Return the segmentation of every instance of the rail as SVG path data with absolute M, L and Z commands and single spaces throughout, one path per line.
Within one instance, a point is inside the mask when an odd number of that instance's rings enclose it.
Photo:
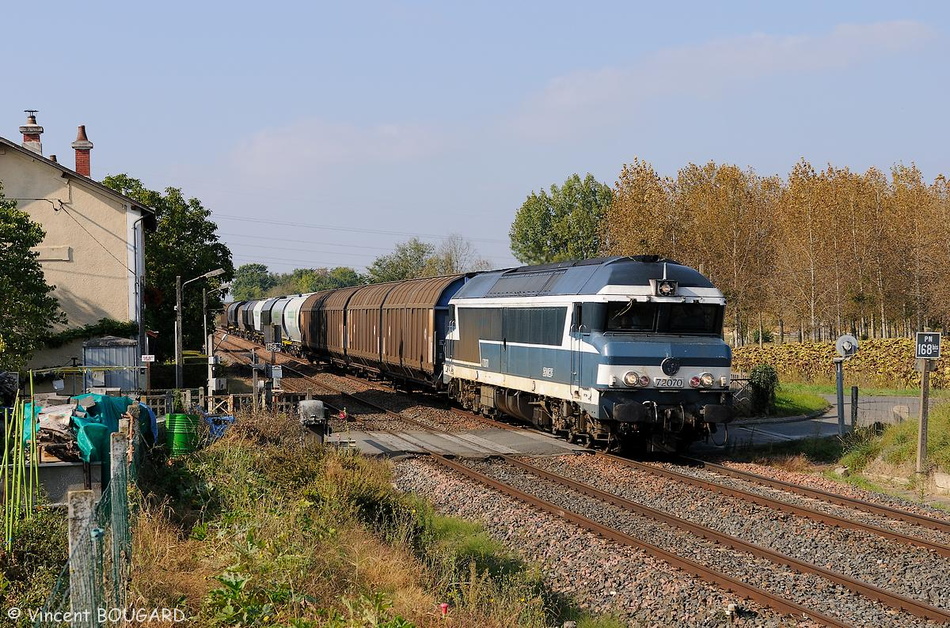
M 950 523 L 931 517 L 911 513 L 890 507 L 840 495 L 817 489 L 802 486 L 700 460 L 689 458 L 683 458 L 685 462 L 706 468 L 716 473 L 790 492 L 871 513 L 881 515 L 926 527 L 940 531 L 950 533 Z

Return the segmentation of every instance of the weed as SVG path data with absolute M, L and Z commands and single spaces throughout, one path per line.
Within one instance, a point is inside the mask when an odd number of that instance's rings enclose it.
M 15 523 L 9 551 L 0 553 L 0 607 L 39 608 L 44 604 L 68 559 L 66 510 L 41 504 L 30 519 L 21 519 Z

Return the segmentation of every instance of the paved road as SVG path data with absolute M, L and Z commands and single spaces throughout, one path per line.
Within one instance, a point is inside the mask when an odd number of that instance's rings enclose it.
M 739 420 L 729 426 L 729 437 L 728 444 L 735 446 L 757 445 L 816 437 L 827 437 L 839 435 L 839 423 L 835 395 L 825 395 L 826 400 L 831 404 L 830 409 L 822 415 L 810 418 L 806 417 L 753 419 Z M 919 415 L 920 401 L 919 396 L 899 397 L 895 396 L 883 397 L 859 396 L 858 403 L 857 427 L 867 426 L 876 422 L 891 424 L 906 420 L 916 420 Z M 845 430 L 851 430 L 851 406 L 850 391 L 846 391 L 844 414 Z M 931 400 L 931 407 L 946 400 Z M 722 435 L 717 433 L 715 441 L 720 442 Z

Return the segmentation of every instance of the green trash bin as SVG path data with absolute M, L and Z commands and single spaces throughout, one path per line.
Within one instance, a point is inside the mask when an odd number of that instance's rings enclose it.
M 168 414 L 165 422 L 169 455 L 176 456 L 191 453 L 196 450 L 199 440 L 198 428 L 200 419 L 197 415 L 187 414 Z

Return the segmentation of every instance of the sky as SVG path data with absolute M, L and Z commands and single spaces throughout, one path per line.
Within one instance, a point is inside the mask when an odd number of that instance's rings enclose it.
M 652 2 L 623 1 L 341 2 L 161 1 L 153 3 L 98 1 L 7 5 L 0 47 L 0 136 L 19 142 L 26 109 L 36 109 L 45 154 L 72 168 L 77 125 L 86 124 L 94 180 L 125 172 L 156 191 L 175 186 L 210 210 L 236 265 L 262 263 L 272 271 L 344 266 L 360 271 L 413 236 L 437 246 L 448 237 L 459 234 L 494 268 L 516 266 L 508 235 L 515 213 L 529 195 L 586 173 L 613 187 L 624 165 L 638 158 L 671 178 L 688 163 L 724 162 L 785 178 L 799 160 L 858 171 L 914 163 L 929 182 L 948 169 L 950 93 L 950 3 L 940 1 Z

